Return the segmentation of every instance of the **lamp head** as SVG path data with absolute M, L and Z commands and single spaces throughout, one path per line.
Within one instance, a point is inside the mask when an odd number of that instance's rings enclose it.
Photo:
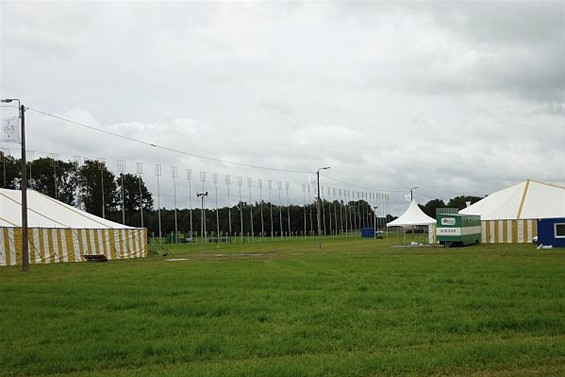
M 5 103 L 9 103 L 13 101 L 13 99 L 2 99 L 0 102 Z

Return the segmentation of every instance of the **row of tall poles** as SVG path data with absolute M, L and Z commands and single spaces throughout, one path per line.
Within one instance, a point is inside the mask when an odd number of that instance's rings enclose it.
M 25 107 L 18 98 L 1 99 L 2 103 L 18 102 L 21 137 L 21 200 L 22 244 L 22 263 L 23 271 L 29 271 L 28 229 L 27 178 L 27 161 L 25 123 Z M 200 172 L 200 179 L 202 183 L 202 191 L 196 195 L 202 198 L 202 204 L 201 229 L 202 235 L 206 236 L 205 207 L 205 198 L 209 193 L 205 192 L 206 172 Z M 317 200 L 318 234 L 321 248 L 321 209 L 320 170 L 330 169 L 328 166 L 317 169 Z M 157 191 L 159 234 L 160 240 L 162 235 L 161 222 L 160 187 L 161 165 L 155 163 L 155 173 L 157 180 Z M 118 165 L 121 180 L 122 220 L 125 225 L 125 200 L 123 182 L 123 174 L 125 170 L 125 160 L 119 160 Z M 187 179 L 189 183 L 189 202 L 191 235 L 192 237 L 192 206 L 190 200 L 192 196 L 192 171 L 187 168 Z M 172 172 L 174 191 L 175 221 L 175 237 L 178 233 L 178 225 L 176 213 L 176 188 L 177 168 L 173 167 Z M 238 182 L 240 201 L 240 223 L 241 236 L 243 239 L 243 212 L 241 206 L 243 202 L 241 189 L 243 178 L 238 176 Z M 249 177 L 247 181 L 249 190 L 251 211 L 250 215 L 251 233 L 254 234 L 253 226 L 252 199 L 251 189 L 253 180 Z M 270 201 L 271 237 L 273 237 L 272 190 L 272 181 L 268 180 L 268 184 Z M 264 236 L 262 189 L 262 180 L 258 180 L 259 185 L 261 209 L 261 235 Z M 290 218 L 289 183 L 285 182 L 287 196 L 288 228 L 290 233 L 291 226 Z M 98 165 L 101 171 L 102 203 L 102 213 L 105 218 L 105 210 L 104 189 L 102 165 Z M 231 221 L 231 209 L 229 203 L 229 187 L 231 179 L 228 174 L 225 180 L 228 190 L 228 208 L 230 212 L 229 219 L 230 235 L 232 230 Z M 53 162 L 55 185 L 55 196 L 57 196 L 56 181 L 56 172 L 58 155 L 49 155 Z M 281 194 L 282 182 L 278 180 L 277 185 L 279 193 L 279 207 L 281 204 Z M 216 206 L 218 209 L 217 198 L 217 189 L 218 177 L 216 173 L 213 180 L 216 190 Z M 141 176 L 143 169 L 143 163 L 137 163 L 137 174 Z M 279 211 L 281 236 L 283 232 L 282 225 L 282 211 Z M 140 202 L 141 220 L 143 225 L 143 207 Z M 3 152 L 4 174 L 4 187 L 5 185 L 5 157 Z M 217 229 L 219 234 L 219 218 L 217 212 Z M 141 179 L 140 181 L 140 201 L 142 201 Z
M 318 235 L 326 235 L 327 224 L 331 235 L 333 229 L 342 234 L 349 229 L 353 230 L 360 227 L 361 222 L 366 225 L 370 223 L 367 219 L 372 211 L 363 211 L 354 209 L 348 211 L 348 206 L 335 206 L 332 201 L 328 201 L 328 225 L 326 222 L 326 210 L 322 205 L 322 198 L 324 187 L 320 187 L 319 172 L 330 167 L 324 167 L 316 170 L 317 182 L 317 196 L 316 200 L 317 212 Z M 178 177 L 178 167 L 171 167 L 171 175 L 173 182 L 173 195 L 175 234 L 175 242 L 178 242 L 178 233 L 177 198 L 176 181 Z M 126 168 L 126 160 L 117 160 L 117 167 L 121 183 L 120 196 L 122 204 L 122 223 L 125 224 L 125 197 L 123 181 Z M 162 237 L 161 220 L 161 195 L 160 190 L 161 164 L 155 164 L 155 174 L 157 181 L 157 198 L 159 233 L 159 237 Z M 102 203 L 102 217 L 105 218 L 106 208 L 104 186 L 104 175 L 106 159 L 98 158 L 98 167 L 100 171 Z M 187 169 L 188 190 L 190 219 L 190 235 L 193 236 L 192 195 L 192 169 Z M 263 203 L 263 180 L 258 178 L 261 228 L 261 234 L 263 238 L 265 234 Z M 213 174 L 213 181 L 215 192 L 216 222 L 216 234 L 219 235 L 219 215 L 218 192 L 219 174 Z M 225 181 L 227 192 L 229 231 L 230 235 L 233 234 L 230 200 L 230 193 L 231 175 L 225 175 Z M 249 193 L 251 235 L 255 234 L 253 215 L 252 195 L 253 179 L 248 177 L 247 182 Z M 311 202 L 310 185 L 303 184 L 304 214 L 304 234 L 307 234 L 306 197 L 306 187 L 308 192 L 308 201 Z M 272 207 L 272 195 L 273 183 L 270 179 L 267 186 L 269 191 L 271 236 L 274 239 L 274 225 Z M 55 191 L 55 198 L 57 197 L 56 174 L 59 159 L 58 154 L 48 154 L 54 171 Z M 289 181 L 284 183 L 287 196 L 287 224 L 290 235 L 291 223 L 289 188 Z M 136 162 L 136 173 L 139 177 L 139 196 L 141 202 L 143 197 L 141 176 L 143 172 L 143 162 Z M 243 177 L 237 177 L 240 206 L 243 202 L 242 188 L 243 184 Z M 240 213 L 240 235 L 243 242 L 244 234 L 243 209 L 238 206 Z M 279 207 L 283 207 L 281 195 L 282 182 L 277 180 L 278 199 Z M 200 172 L 200 180 L 202 184 L 202 193 L 205 193 L 206 172 Z M 282 210 L 279 210 L 279 222 L 281 238 L 284 232 L 283 227 Z M 343 190 L 344 197 L 355 199 L 354 191 Z M 140 214 L 141 226 L 144 227 L 143 206 L 140 201 Z M 367 199 L 367 194 L 357 192 L 357 199 Z M 311 207 L 310 209 L 310 233 L 313 233 Z M 206 234 L 206 223 L 204 219 L 201 233 Z M 360 218 L 358 225 L 357 211 L 362 214 L 363 222 Z M 333 199 L 337 201 L 336 190 L 333 187 Z M 202 210 L 205 214 L 204 196 L 202 196 Z M 327 196 L 331 197 L 331 188 L 327 186 Z M 80 157 L 75 155 L 75 161 L 80 163 Z M 342 195 L 342 190 L 339 188 L 339 199 Z M 337 211 L 339 207 L 339 213 L 339 229 Z M 375 206 L 373 213 L 379 208 Z M 333 210 L 333 224 L 332 221 L 332 208 Z M 28 150 L 33 157 L 33 152 Z M 7 154 L 3 151 L 3 157 Z
M 372 223 L 368 220 L 372 210 L 352 208 L 348 210 L 348 206 L 334 205 L 335 200 L 348 199 L 372 199 L 374 204 L 373 213 L 378 214 L 378 209 L 384 212 L 385 206 L 379 207 L 378 202 L 383 202 L 377 195 L 386 195 L 375 193 L 364 193 L 352 191 L 320 186 L 315 192 L 320 195 L 320 208 L 316 209 L 321 218 L 316 222 L 321 226 L 318 230 L 321 235 L 327 235 L 326 229 L 330 228 L 330 234 L 340 234 Z M 173 166 L 171 170 L 171 177 L 173 181 L 173 196 L 175 235 L 175 242 L 178 242 L 177 188 L 178 168 Z M 121 182 L 120 199 L 122 206 L 122 223 L 125 224 L 125 197 L 123 181 L 126 170 L 126 160 L 117 160 L 117 168 Z M 186 169 L 186 176 L 188 183 L 188 199 L 190 231 L 191 237 L 193 233 L 192 176 L 192 169 Z M 106 208 L 104 186 L 104 172 L 106 168 L 106 158 L 97 158 L 98 168 L 100 172 L 102 203 L 102 217 L 106 218 Z M 161 237 L 161 200 L 160 178 L 162 174 L 162 164 L 155 164 L 155 174 L 157 181 L 157 199 L 159 230 L 159 236 Z M 259 195 L 259 203 L 261 230 L 260 235 L 265 236 L 265 226 L 263 192 L 263 179 L 259 178 L 257 184 Z M 143 173 L 143 162 L 136 162 L 136 174 L 139 178 L 140 217 L 141 227 L 144 227 L 142 182 L 141 177 Z M 303 231 L 306 235 L 308 230 L 306 209 L 307 205 L 306 194 L 308 192 L 308 203 L 312 203 L 311 192 L 311 185 L 302 183 L 304 211 L 304 222 Z M 231 175 L 226 175 L 224 180 L 227 190 L 229 234 L 233 234 L 230 200 Z M 250 214 L 250 234 L 255 235 L 253 216 L 252 196 L 253 178 L 247 177 L 247 184 L 249 192 Z M 274 239 L 274 224 L 272 212 L 273 202 L 272 197 L 273 181 L 269 180 L 266 185 L 269 191 L 270 233 Z M 287 225 L 290 234 L 291 224 L 289 188 L 289 181 L 283 183 L 286 191 Z M 212 176 L 215 190 L 215 208 L 219 210 L 218 195 L 219 173 Z M 239 201 L 243 204 L 243 177 L 237 177 L 237 183 L 239 190 Z M 58 164 L 58 154 L 49 154 L 55 177 Z M 240 211 L 240 238 L 244 239 L 244 222 L 242 208 L 238 207 Z M 283 206 L 281 194 L 283 182 L 277 180 L 278 200 L 279 207 Z M 206 172 L 200 172 L 200 181 L 204 193 L 207 176 Z M 282 211 L 279 211 L 279 229 L 281 236 L 284 231 L 283 226 Z M 309 207 L 310 234 L 313 234 L 313 223 L 312 208 Z M 216 234 L 220 235 L 219 224 L 219 211 L 216 209 Z M 334 200 L 327 200 L 327 209 L 322 203 L 323 195 Z M 75 162 L 80 165 L 81 160 L 80 156 L 74 156 Z M 319 171 L 325 168 L 320 168 L 316 173 L 318 183 L 319 179 Z M 363 220 L 358 220 L 357 213 L 361 213 Z M 378 228 L 380 224 L 375 220 L 374 227 Z M 33 151 L 27 151 L 29 156 L 33 157 Z M 318 207 L 318 194 L 315 200 Z
M 328 201 L 328 212 L 330 235 L 335 228 L 335 234 L 345 234 L 349 228 L 351 232 L 363 226 L 378 226 L 376 217 L 379 206 L 364 208 L 357 208 L 346 205 L 335 205 L 333 201 Z M 324 187 L 318 187 L 317 193 L 318 235 L 326 235 L 326 209 L 322 205 L 321 197 Z M 201 235 L 207 235 L 205 215 L 206 206 L 205 198 L 209 193 L 205 191 L 206 177 L 206 172 L 200 172 L 200 182 L 202 186 L 202 192 L 196 195 L 202 199 L 201 214 Z M 238 207 L 240 220 L 240 237 L 243 242 L 245 235 L 244 229 L 243 202 L 243 191 L 244 181 L 243 177 L 237 177 L 237 182 L 239 197 Z M 186 169 L 186 176 L 188 183 L 188 196 L 190 236 L 194 235 L 192 207 L 192 184 L 193 178 L 191 169 Z M 258 178 L 260 220 L 261 226 L 261 237 L 265 237 L 265 226 L 263 192 L 263 180 Z M 375 205 L 379 202 L 384 203 L 385 199 L 388 207 L 388 194 L 366 193 L 357 192 L 357 199 L 371 199 Z M 227 192 L 228 224 L 229 234 L 233 234 L 230 194 L 231 176 L 226 174 L 225 181 Z M 176 197 L 176 179 L 178 175 L 178 170 L 175 166 L 171 168 L 173 182 L 173 199 L 175 210 L 175 241 L 178 234 L 177 204 Z M 218 192 L 219 174 L 213 174 L 213 182 L 215 191 L 216 225 L 216 235 L 220 236 Z M 274 239 L 273 202 L 272 197 L 273 181 L 268 179 L 267 184 L 269 194 L 270 236 Z M 253 238 L 255 234 L 253 215 L 253 197 L 252 193 L 253 179 L 248 177 L 247 184 L 249 193 L 250 215 L 250 232 Z M 311 202 L 310 185 L 303 184 L 304 214 L 304 234 L 307 234 L 306 197 L 306 191 L 308 191 L 308 201 Z M 337 201 L 337 191 L 341 201 L 342 191 L 345 198 L 355 199 L 355 192 L 350 190 L 344 190 L 333 188 L 333 199 Z M 289 182 L 285 182 L 285 190 L 287 194 L 287 218 L 289 234 L 291 233 L 291 220 L 289 190 Z M 158 210 L 160 215 L 160 188 L 161 164 L 155 164 L 155 173 L 157 178 Z M 277 181 L 278 199 L 279 207 L 283 207 L 281 195 L 283 181 Z M 280 236 L 284 235 L 282 213 L 280 209 L 279 216 Z M 310 207 L 310 233 L 313 233 L 312 215 Z M 332 188 L 327 187 L 328 198 L 332 196 Z M 159 223 L 159 239 L 162 237 L 161 227 Z M 142 169 L 138 169 L 140 175 Z M 374 218 L 371 222 L 370 216 Z

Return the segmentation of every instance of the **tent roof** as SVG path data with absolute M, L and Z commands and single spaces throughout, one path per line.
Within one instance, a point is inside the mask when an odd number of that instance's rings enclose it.
M 119 229 L 133 229 L 127 226 L 104 219 L 80 210 L 33 190 L 27 190 L 28 208 L 28 227 L 33 228 L 68 228 L 91 229 Z M 0 189 L 0 227 L 21 227 L 21 190 Z
M 560 217 L 565 217 L 565 187 L 548 184 L 528 179 L 528 180 L 493 193 L 472 205 L 460 211 L 461 214 L 470 214 L 481 215 L 482 220 L 526 219 L 534 219 Z
M 414 199 L 410 204 L 407 210 L 398 218 L 389 223 L 387 223 L 387 227 L 397 226 L 401 226 L 403 227 L 407 226 L 422 225 L 426 225 L 435 224 L 436 220 L 426 215 L 420 208 Z

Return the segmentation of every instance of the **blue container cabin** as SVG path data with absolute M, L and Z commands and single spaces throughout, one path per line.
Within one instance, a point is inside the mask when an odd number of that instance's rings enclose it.
M 565 218 L 549 218 L 547 219 L 540 219 L 537 221 L 538 239 L 538 244 L 546 246 L 559 247 L 565 247 Z

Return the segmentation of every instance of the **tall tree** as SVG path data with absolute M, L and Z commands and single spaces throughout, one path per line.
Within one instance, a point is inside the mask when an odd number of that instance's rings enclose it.
M 31 174 L 28 180 L 28 187 L 34 190 L 54 198 L 70 205 L 76 204 L 76 192 L 78 183 L 76 179 L 77 171 L 77 164 L 70 162 L 64 162 L 59 160 L 55 160 L 51 158 L 39 158 L 30 163 L 29 169 Z
M 78 178 L 80 186 L 80 199 L 83 204 L 86 211 L 95 215 L 103 217 L 103 212 L 115 211 L 119 202 L 118 192 L 114 174 L 107 169 L 105 162 L 93 160 L 86 160 L 83 165 L 79 168 Z
M 481 197 L 471 196 L 457 196 L 457 197 L 450 199 L 449 203 L 448 203 L 447 207 L 454 208 L 458 208 L 458 210 L 460 210 L 466 208 L 467 204 L 468 203 L 473 204 L 478 201 L 482 199 Z
M 123 182 L 124 203 L 125 211 L 130 221 L 127 222 L 131 224 L 131 216 L 141 208 L 144 210 L 151 210 L 153 206 L 153 199 L 141 177 L 129 173 L 123 175 L 123 178 L 118 179 L 118 190 L 121 191 Z M 121 209 L 122 202 L 118 205 Z
M 19 180 L 21 174 L 20 165 L 20 161 L 9 155 L 2 150 L 0 150 L 0 161 L 1 165 L 0 182 L 0 187 L 4 188 L 15 189 Z
M 420 207 L 427 215 L 431 217 L 436 218 L 436 213 L 438 208 L 445 208 L 446 206 L 445 202 L 443 200 L 439 199 L 434 199 L 428 202 L 423 206 L 420 205 Z

